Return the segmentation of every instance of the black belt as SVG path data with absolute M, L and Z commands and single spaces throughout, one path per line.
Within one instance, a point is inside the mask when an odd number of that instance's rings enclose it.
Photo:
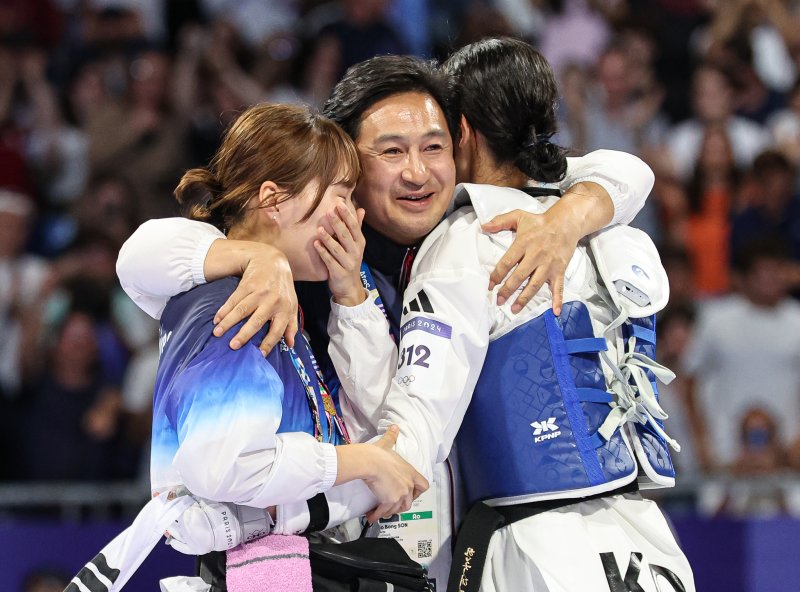
M 448 580 L 447 591 L 452 592 L 475 592 L 479 589 L 486 560 L 490 539 L 495 531 L 521 520 L 546 512 L 582 502 L 638 491 L 638 484 L 635 480 L 629 484 L 614 490 L 586 497 L 549 500 L 512 505 L 491 507 L 483 502 L 475 503 L 465 517 L 459 529 L 454 545 L 452 562 Z

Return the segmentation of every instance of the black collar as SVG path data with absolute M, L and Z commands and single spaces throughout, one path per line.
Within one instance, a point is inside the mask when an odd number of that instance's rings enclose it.
M 365 223 L 361 227 L 366 240 L 364 260 L 369 267 L 386 274 L 396 274 L 400 272 L 408 247 L 404 245 L 397 244 Z
M 544 187 L 540 186 L 528 186 L 520 188 L 520 190 L 533 197 L 554 196 L 559 197 L 563 196 L 561 190 L 557 188 Z

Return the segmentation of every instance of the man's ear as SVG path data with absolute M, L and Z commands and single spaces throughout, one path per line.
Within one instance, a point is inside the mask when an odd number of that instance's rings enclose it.
M 472 127 L 463 114 L 462 113 L 459 124 L 460 130 L 459 148 L 463 148 L 469 144 L 469 142 L 474 141 L 474 131 Z

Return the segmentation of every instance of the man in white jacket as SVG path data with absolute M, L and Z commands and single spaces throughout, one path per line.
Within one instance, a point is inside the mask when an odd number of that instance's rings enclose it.
M 355 66 L 338 85 L 326 107 L 326 113 L 356 139 L 364 173 L 354 194 L 366 212 L 364 232 L 367 239 L 363 280 L 372 297 L 366 305 L 349 309 L 330 304 L 324 288 L 307 284 L 298 290 L 312 344 L 321 358 L 328 342 L 327 317 L 358 326 L 363 315 L 384 314 L 372 304 L 378 297 L 392 336 L 399 337 L 403 290 L 410 261 L 420 242 L 439 222 L 449 206 L 455 180 L 453 140 L 459 130 L 443 106 L 449 103 L 440 75 L 423 62 L 405 57 L 379 57 Z M 495 292 L 501 299 L 533 273 L 516 301 L 507 303 L 512 310 L 519 310 L 546 280 L 557 283 L 579 238 L 611 222 L 629 222 L 643 203 L 652 185 L 652 174 L 645 164 L 631 155 L 603 151 L 578 159 L 570 159 L 566 175 L 559 185 L 565 194 L 545 215 L 506 214 L 494 223 L 495 230 L 521 226 L 510 259 L 501 261 L 492 278 L 498 284 L 516 262 L 523 262 L 508 281 Z M 227 240 L 211 226 L 179 219 L 152 221 L 143 225 L 123 247 L 117 267 L 124 288 L 140 306 L 157 317 L 169 297 L 211 279 L 241 271 L 257 252 L 263 261 L 270 255 L 249 245 Z M 451 495 L 447 468 L 439 466 L 434 487 L 438 492 L 429 503 L 440 534 L 436 547 L 444 546 L 452 528 L 448 507 Z M 257 308 L 244 280 L 240 294 L 222 312 L 233 310 L 233 320 L 220 322 L 220 332 Z M 376 426 L 382 399 L 360 401 L 350 406 L 348 420 Z M 361 346 L 357 351 L 368 372 L 357 377 L 369 383 L 371 371 L 380 376 L 386 371 L 369 363 L 384 359 L 384 351 Z M 270 315 L 260 312 L 249 327 L 257 328 Z M 433 575 L 441 578 L 447 566 L 432 566 Z M 383 331 L 376 338 L 394 347 Z M 559 238 L 543 245 L 548 237 L 560 232 Z M 259 277 L 275 277 L 274 267 Z M 346 388 L 353 376 L 341 376 Z M 482 287 L 487 299 L 494 294 Z M 237 340 L 243 343 L 252 333 Z
M 484 40 L 457 51 L 444 66 L 460 81 L 456 99 L 463 117 L 455 161 L 460 178 L 474 181 L 458 187 L 454 212 L 425 239 L 416 259 L 405 295 L 398 356 L 379 336 L 386 331 L 385 321 L 366 306 L 359 326 L 331 316 L 331 356 L 354 405 L 381 400 L 379 432 L 396 423 L 400 428 L 396 451 L 429 478 L 454 445 L 467 507 L 472 507 L 459 532 L 448 590 L 512 591 L 635 590 L 654 592 L 694 590 L 692 571 L 656 504 L 639 496 L 637 489 L 672 486 L 675 477 L 667 447 L 678 447 L 664 432 L 655 381 L 669 382 L 674 375 L 654 361 L 655 337 L 653 317 L 668 301 L 667 279 L 654 246 L 646 234 L 622 226 L 605 230 L 579 246 L 566 271 L 563 313 L 555 317 L 547 288 L 540 291 L 518 314 L 482 291 L 513 238 L 506 233 L 486 234 L 481 224 L 513 208 L 540 214 L 555 206 L 557 198 L 527 187 L 527 180 L 556 181 L 567 171 L 563 152 L 548 141 L 555 128 L 555 84 L 546 62 L 532 47 L 518 40 Z M 508 103 L 499 111 L 479 99 L 490 89 Z M 354 348 L 365 343 L 374 358 L 367 369 Z M 518 138 L 504 130 L 523 130 Z

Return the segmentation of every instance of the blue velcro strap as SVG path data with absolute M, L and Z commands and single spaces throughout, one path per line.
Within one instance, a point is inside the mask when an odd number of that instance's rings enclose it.
M 612 402 L 612 394 L 604 390 L 595 388 L 577 388 L 578 399 L 583 402 L 602 403 L 608 403 Z
M 605 444 L 605 440 L 599 435 L 600 434 L 596 432 L 589 436 L 587 440 L 588 443 L 595 448 L 599 448 Z
M 570 343 L 577 343 L 593 341 L 606 341 L 588 338 L 565 341 L 561 328 L 552 311 L 548 310 L 544 314 L 546 332 L 553 356 L 553 365 L 564 402 L 564 406 L 590 485 L 598 485 L 606 481 L 602 467 L 595 451 L 597 447 L 589 434 L 583 411 L 581 407 L 573 375 L 568 356 Z
M 654 345 L 656 342 L 656 335 L 655 331 L 641 326 L 636 324 L 632 324 L 632 335 L 638 339 Z
M 567 354 L 586 353 L 594 353 L 607 350 L 607 344 L 605 338 L 579 338 L 575 339 L 565 340 L 565 346 Z

